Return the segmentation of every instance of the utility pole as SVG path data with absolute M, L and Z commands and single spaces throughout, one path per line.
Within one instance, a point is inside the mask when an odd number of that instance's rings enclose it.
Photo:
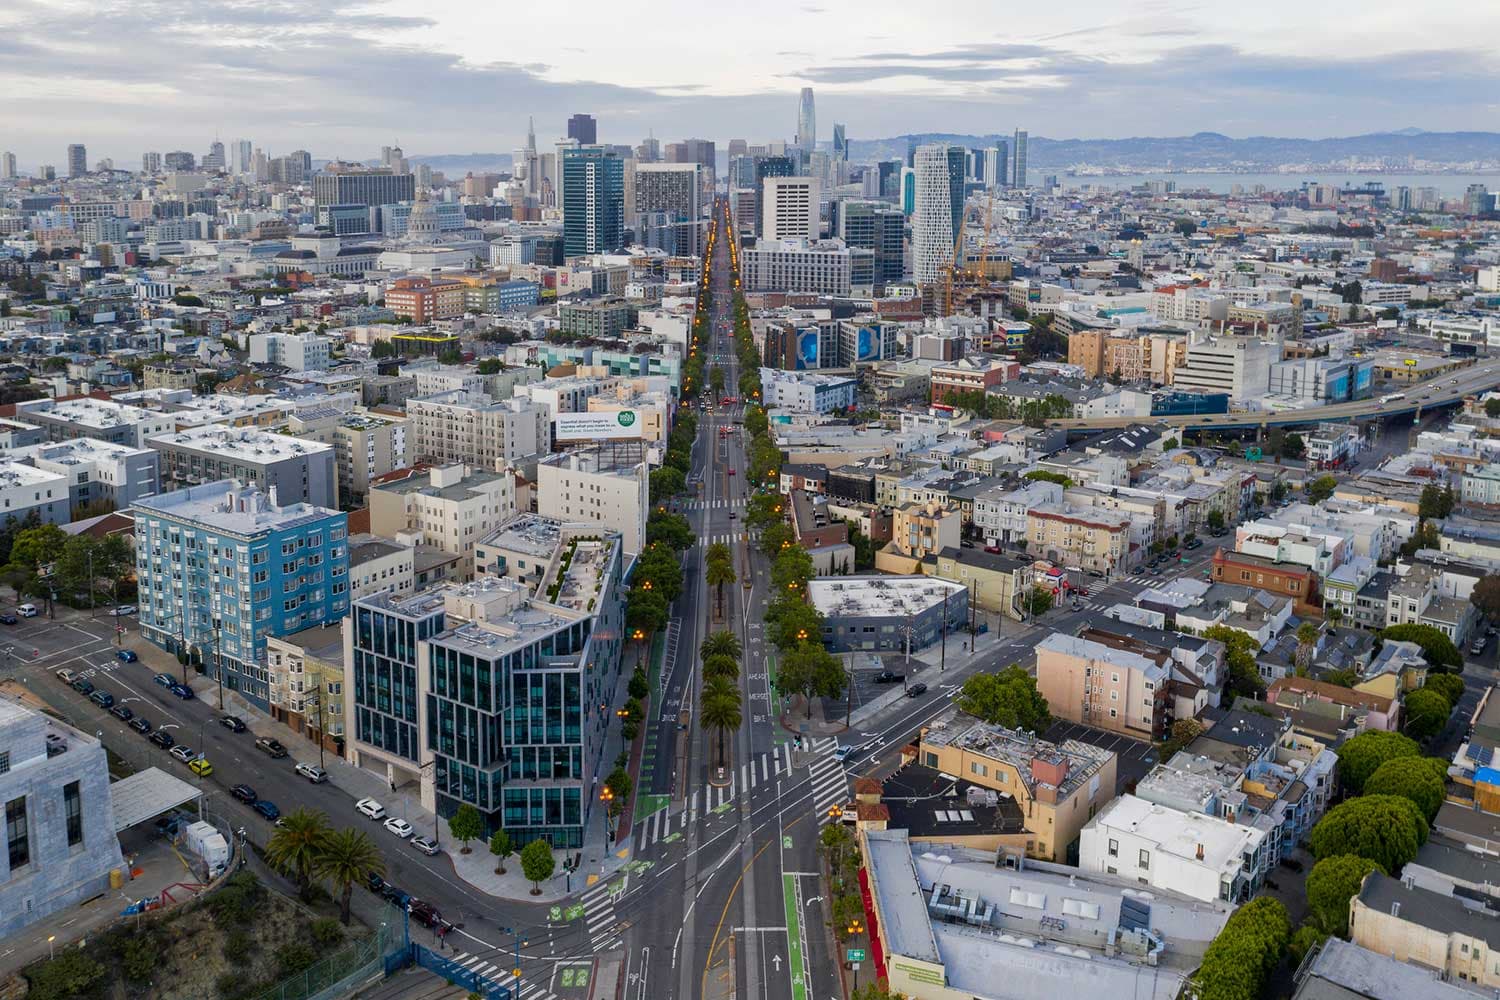
M 95 594 L 93 566 L 93 551 L 91 546 L 87 553 L 87 569 L 89 580 L 89 591 L 91 618 L 95 616 Z
M 940 659 L 940 672 L 945 671 L 946 655 L 946 639 L 948 632 L 948 614 L 949 592 L 945 591 L 943 606 L 942 637 L 942 641 Z

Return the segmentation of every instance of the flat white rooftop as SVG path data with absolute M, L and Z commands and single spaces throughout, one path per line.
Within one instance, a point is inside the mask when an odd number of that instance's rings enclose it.
M 173 433 L 154 436 L 150 440 L 153 445 L 162 448 L 181 448 L 212 453 L 218 457 L 259 464 L 271 463 L 302 456 L 333 451 L 333 446 L 305 439 L 247 428 L 227 428 L 212 424 Z
M 1090 823 L 1101 828 L 1131 833 L 1157 844 L 1157 849 L 1184 860 L 1222 872 L 1240 870 L 1242 854 L 1252 850 L 1263 835 L 1250 828 L 1204 814 L 1189 814 L 1127 794 L 1112 800 Z M 1197 853 L 1201 847 L 1203 853 L 1200 860 Z
M 926 576 L 841 576 L 816 578 L 807 582 L 808 601 L 826 616 L 903 616 L 919 614 L 967 590 L 963 585 Z

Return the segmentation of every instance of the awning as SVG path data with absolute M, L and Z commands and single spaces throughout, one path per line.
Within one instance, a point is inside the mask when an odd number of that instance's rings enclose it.
M 115 824 L 115 832 L 118 833 L 201 796 L 200 788 L 169 773 L 152 767 L 114 782 L 110 786 L 110 795 Z

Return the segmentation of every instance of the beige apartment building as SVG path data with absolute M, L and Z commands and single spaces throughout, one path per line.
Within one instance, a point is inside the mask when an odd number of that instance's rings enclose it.
M 487 395 L 457 390 L 427 397 L 408 399 L 406 406 L 410 429 L 409 453 L 413 461 L 460 463 L 476 468 L 497 471 L 510 467 L 524 459 L 548 452 L 551 440 L 550 416 L 546 409 L 525 398 L 515 398 L 497 402 Z
M 342 753 L 345 730 L 344 691 L 344 648 L 341 622 L 308 628 L 282 637 L 268 636 L 266 650 L 271 716 L 316 743 L 321 740 L 325 751 L 336 755 Z
M 536 492 L 538 512 L 563 521 L 592 521 L 621 533 L 623 551 L 628 557 L 639 553 L 644 545 L 649 503 L 647 465 L 639 443 L 616 442 L 549 455 L 538 462 Z
M 289 417 L 288 431 L 297 436 L 334 446 L 340 500 L 353 505 L 362 504 L 369 490 L 371 480 L 407 465 L 407 420 L 399 417 L 358 412 L 345 414 L 323 410 Z
M 920 565 L 924 560 L 936 556 L 945 549 L 959 549 L 961 540 L 961 512 L 950 508 L 940 501 L 933 500 L 922 503 L 907 503 L 893 513 L 892 541 L 876 553 L 876 569 L 882 573 L 911 574 L 921 572 Z
M 1461 897 L 1430 891 L 1384 875 L 1377 871 L 1368 875 L 1359 893 L 1350 900 L 1350 940 L 1355 944 L 1382 955 L 1438 972 L 1444 979 L 1485 995 L 1493 995 L 1500 987 L 1500 932 L 1490 910 L 1469 908 Z
M 473 546 L 516 511 L 515 478 L 510 472 L 495 472 L 458 465 L 409 470 L 407 475 L 374 484 L 368 496 L 372 533 L 389 539 L 404 535 L 409 542 L 429 545 L 462 558 L 464 577 L 473 575 Z
M 1047 637 L 1037 647 L 1037 690 L 1046 698 L 1053 716 L 1145 740 L 1162 739 L 1167 729 L 1171 670 L 1169 653 L 1122 639 L 1117 646 L 1058 632 Z
M 1127 569 L 1131 562 L 1130 536 L 1132 524 L 1128 518 L 1105 510 L 1071 508 L 1059 505 L 1039 505 L 1027 512 L 1027 554 L 1035 558 L 1045 559 L 1061 566 L 1108 574 Z
M 1178 366 L 1186 360 L 1187 337 L 1159 334 L 1142 335 L 1109 329 L 1082 329 L 1069 336 L 1068 362 L 1083 367 L 1087 376 L 1096 378 L 1117 375 L 1127 381 L 1149 380 L 1155 384 L 1170 384 Z
M 587 412 L 615 413 L 627 410 L 634 411 L 637 419 L 635 426 L 642 440 L 653 443 L 663 442 L 670 432 L 670 402 L 665 394 L 653 392 L 637 392 L 628 383 L 616 385 L 607 391 L 587 398 Z
M 1076 865 L 1081 829 L 1115 796 L 1117 759 L 1111 751 L 1072 739 L 1055 744 L 1043 740 L 1032 733 L 1007 729 L 956 712 L 920 733 L 915 762 L 1012 797 L 1022 810 L 1025 833 L 1024 849 L 1028 857 Z

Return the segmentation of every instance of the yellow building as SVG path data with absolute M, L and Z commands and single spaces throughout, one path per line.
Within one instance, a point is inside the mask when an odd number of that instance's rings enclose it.
M 1027 551 L 1029 555 L 1067 567 L 1110 574 L 1129 567 L 1130 556 L 1130 519 L 1104 510 L 1070 508 L 1054 505 L 1032 507 L 1027 514 Z
M 271 716 L 316 743 L 321 738 L 325 751 L 342 755 L 345 735 L 344 676 L 342 622 L 308 628 L 282 637 L 267 637 L 267 664 Z
M 1056 745 L 1027 732 L 1011 730 L 956 713 L 939 724 L 921 730 L 915 762 L 1012 797 L 1021 809 L 1026 836 L 1024 848 L 1027 856 L 1076 865 L 1080 831 L 1115 794 L 1117 762 L 1115 753 L 1072 738 Z
M 1350 941 L 1376 953 L 1439 972 L 1445 978 L 1489 994 L 1500 988 L 1500 924 L 1483 909 L 1471 909 L 1457 896 L 1440 894 L 1373 872 L 1350 902 Z
M 969 588 L 971 604 L 986 611 L 1001 613 L 1015 620 L 1023 618 L 1022 596 L 1033 583 L 1034 575 L 1032 562 L 980 550 L 949 547 L 942 550 L 937 556 L 933 575 L 937 578 L 959 583 Z

